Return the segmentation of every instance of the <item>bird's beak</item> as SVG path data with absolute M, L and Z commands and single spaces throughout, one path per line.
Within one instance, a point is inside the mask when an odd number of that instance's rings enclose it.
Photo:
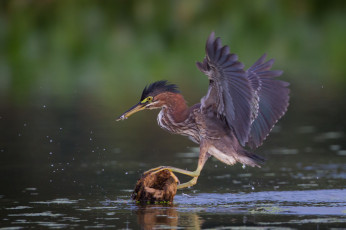
M 115 120 L 117 121 L 124 120 L 126 119 L 133 114 L 140 111 L 145 109 L 145 104 L 143 104 L 139 103 L 135 105 L 128 110 Z

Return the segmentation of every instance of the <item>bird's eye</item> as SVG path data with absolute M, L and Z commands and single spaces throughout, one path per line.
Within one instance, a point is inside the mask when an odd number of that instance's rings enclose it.
M 154 97 L 150 96 L 141 101 L 142 104 L 149 102 L 151 102 L 153 98 Z

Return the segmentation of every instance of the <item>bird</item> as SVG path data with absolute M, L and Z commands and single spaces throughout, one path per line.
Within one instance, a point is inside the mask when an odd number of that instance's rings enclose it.
M 208 37 L 205 48 L 206 54 L 202 62 L 195 62 L 198 69 L 208 77 L 209 83 L 206 95 L 201 98 L 200 102 L 189 107 L 177 86 L 165 80 L 157 81 L 146 86 L 143 91 L 139 102 L 120 116 L 116 120 L 124 120 L 135 113 L 144 110 L 160 109 L 157 120 L 160 127 L 172 133 L 187 136 L 194 142 L 200 145 L 199 156 L 196 171 L 191 171 L 169 166 L 162 166 L 151 169 L 144 173 L 155 173 L 165 170 L 187 175 L 193 178 L 190 181 L 178 184 L 178 189 L 194 186 L 208 158 L 212 156 L 228 165 L 233 165 L 238 162 L 242 164 L 260 168 L 266 159 L 252 152 L 261 145 L 276 123 L 286 113 L 289 103 L 289 83 L 275 78 L 282 75 L 283 71 L 271 69 L 275 59 L 266 60 L 266 54 L 262 55 L 250 68 L 244 70 L 244 65 L 238 60 L 238 56 L 230 51 L 229 46 L 222 46 L 220 37 L 215 38 L 214 31 Z

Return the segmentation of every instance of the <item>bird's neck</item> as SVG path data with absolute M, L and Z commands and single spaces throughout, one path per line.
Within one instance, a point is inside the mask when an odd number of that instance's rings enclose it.
M 188 113 L 188 107 L 186 102 L 184 98 L 181 94 L 176 94 L 172 97 L 168 97 L 166 101 L 166 103 L 163 109 L 165 113 L 169 114 L 174 120 L 174 121 L 178 123 L 183 121 L 187 119 L 189 114 Z

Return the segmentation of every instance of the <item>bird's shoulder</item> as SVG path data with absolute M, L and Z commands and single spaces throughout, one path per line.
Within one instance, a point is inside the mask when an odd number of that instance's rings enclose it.
M 204 138 L 213 139 L 218 139 L 222 137 L 223 136 L 228 134 L 230 130 L 229 130 L 228 126 L 225 125 L 225 121 L 220 119 L 212 108 L 208 109 L 202 108 L 201 104 L 197 104 L 193 106 L 193 110 L 192 111 L 196 125 L 197 126 L 201 136 Z

